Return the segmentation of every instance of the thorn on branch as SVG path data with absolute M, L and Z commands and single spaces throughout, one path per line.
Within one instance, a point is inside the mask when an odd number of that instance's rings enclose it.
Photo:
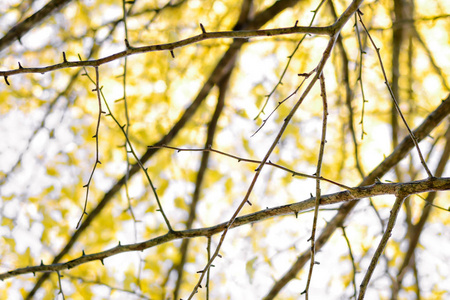
M 19 69 L 23 69 L 23 68 L 20 62 L 19 63 L 18 61 Z
M 298 20 L 296 20 L 294 27 L 294 28 L 297 27 L 298 23 Z
M 249 200 L 245 201 L 251 206 L 252 206 L 252 204 Z
M 40 266 L 44 266 L 43 260 L 41 260 L 40 265 Z
M 222 258 L 222 255 L 220 254 L 216 255 L 220 258 Z M 450 210 L 450 207 L 449 208 Z
M 294 212 L 296 218 L 298 218 L 298 214 L 300 214 L 296 211 L 297 212 Z
M 130 45 L 127 39 L 124 39 L 125 44 L 127 49 L 131 49 Z
M 85 256 L 86 255 L 84 249 L 82 251 L 82 256 Z
M 64 51 L 62 52 L 63 58 L 63 62 L 66 63 L 68 62 L 66 58 L 66 55 Z
M 8 76 L 4 76 L 4 79 L 7 85 L 10 85 L 10 82 L 9 84 L 7 77 L 8 79 Z
M 101 264 L 104 266 L 104 262 L 103 259 L 100 259 Z
M 200 26 L 203 34 L 207 34 L 206 33 L 205 29 L 202 23 L 200 23 Z
M 121 247 L 121 242 L 119 240 L 118 244 L 118 247 Z
M 315 260 L 314 264 L 319 265 L 320 265 L 320 262 L 316 261 Z
M 172 58 L 175 58 L 174 51 L 172 50 L 170 50 L 170 55 L 171 53 Z

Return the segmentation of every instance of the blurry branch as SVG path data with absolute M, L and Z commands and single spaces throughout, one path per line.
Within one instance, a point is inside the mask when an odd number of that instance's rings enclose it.
M 228 49 L 219 60 L 216 66 L 194 99 L 181 115 L 178 120 L 167 133 L 157 142 L 153 145 L 161 145 L 170 143 L 184 127 L 201 105 L 210 92 L 212 88 L 220 82 L 221 78 L 227 74 L 230 69 L 235 58 L 243 44 L 248 40 L 245 39 L 235 39 Z M 124 185 L 126 181 L 137 173 L 140 169 L 139 164 L 133 164 L 129 170 L 128 176 L 124 176 L 117 181 L 108 192 L 106 192 L 95 208 L 89 214 L 81 225 L 79 229 L 74 232 L 61 251 L 57 254 L 53 260 L 53 264 L 59 262 L 71 249 L 81 235 L 90 225 Z M 296 4 L 299 0 L 287 0 L 283 1 L 278 1 L 263 11 L 259 12 L 255 16 L 244 28 L 259 28 L 269 21 L 283 10 Z M 34 295 L 48 277 L 50 273 L 44 273 L 38 280 L 25 299 L 32 299 Z M 149 149 L 139 158 L 144 165 L 158 150 L 156 149 Z
M 449 91 L 450 91 L 450 85 L 447 80 L 447 77 L 439 66 L 434 58 L 432 53 L 431 51 L 423 39 L 415 26 L 413 26 L 412 29 L 412 34 L 423 48 L 427 55 L 431 65 L 435 71 L 439 76 L 444 87 Z
M 39 24 L 54 13 L 62 9 L 65 5 L 72 0 L 53 0 L 48 3 L 45 6 L 35 13 L 9 30 L 0 40 L 0 51 L 4 49 L 16 40 L 20 41 L 21 38 L 30 30 Z
M 225 105 L 225 100 L 232 71 L 232 68 L 229 73 L 224 77 L 218 85 L 219 93 L 215 110 L 211 119 L 208 125 L 207 134 L 204 148 L 213 146 L 214 139 L 216 132 L 218 121 Z M 189 215 L 186 224 L 186 229 L 191 229 L 196 217 L 196 209 L 201 197 L 200 197 L 205 176 L 207 170 L 210 153 L 209 151 L 203 151 L 195 183 L 195 189 L 193 194 L 191 203 L 189 205 Z M 181 257 L 179 262 L 176 266 L 175 269 L 178 275 L 175 286 L 173 299 L 179 299 L 178 295 L 182 284 L 185 267 L 188 257 L 189 239 L 184 239 L 181 244 L 180 249 L 180 253 Z M 209 242 L 209 252 L 210 250 L 210 240 Z M 235 63 L 233 63 L 233 69 Z
M 176 240 L 181 239 L 201 237 L 209 237 L 215 234 L 222 232 L 228 228 L 234 228 L 245 225 L 263 221 L 272 217 L 288 215 L 297 215 L 302 212 L 315 208 L 316 198 L 314 196 L 297 203 L 270 208 L 261 211 L 236 218 L 231 226 L 226 222 L 211 227 L 178 231 L 171 231 L 164 235 L 139 243 L 123 245 L 119 244 L 115 247 L 98 253 L 86 254 L 84 251 L 81 257 L 62 263 L 58 263 L 46 265 L 41 261 L 40 265 L 16 269 L 5 273 L 0 274 L 0 280 L 11 278 L 16 276 L 30 273 L 45 272 L 54 272 L 73 268 L 79 265 L 98 260 L 103 263 L 106 258 L 122 253 L 134 251 L 141 251 L 166 243 Z M 345 202 L 354 202 L 364 198 L 385 195 L 409 195 L 421 193 L 441 191 L 450 189 L 450 178 L 433 178 L 423 180 L 401 183 L 378 183 L 367 186 L 358 187 L 350 191 L 345 191 L 321 196 L 320 201 L 321 206 L 335 204 Z
M 192 148 L 191 149 L 174 147 L 166 145 L 162 145 L 160 146 L 149 146 L 149 149 L 153 149 L 164 148 L 175 150 L 179 152 L 212 152 L 216 153 L 238 160 L 238 162 L 246 162 L 250 163 L 261 164 L 261 161 L 257 160 L 249 159 L 240 157 L 224 152 L 211 148 L 198 149 Z M 275 167 L 292 174 L 292 176 L 297 176 L 325 181 L 340 187 L 348 190 L 352 190 L 353 188 L 326 178 L 322 177 L 323 176 L 311 175 L 295 171 L 281 165 L 274 163 L 269 160 L 266 164 L 267 165 Z
M 380 31 L 391 30 L 396 27 L 398 26 L 402 26 L 405 24 L 415 23 L 422 22 L 433 22 L 437 20 L 450 18 L 450 14 L 441 14 L 443 15 L 430 16 L 426 16 L 422 17 L 414 18 L 413 19 L 409 18 L 401 20 L 395 22 L 392 26 L 386 27 L 375 26 L 370 29 L 370 31 Z
M 414 146 L 413 142 L 408 135 L 394 150 L 391 154 L 382 161 L 370 174 L 366 176 L 360 184 L 362 186 L 371 184 L 386 174 L 390 169 L 401 161 L 411 150 Z M 450 93 L 444 101 L 430 114 L 414 132 L 418 141 L 420 141 L 430 134 L 433 129 L 450 113 Z M 317 251 L 325 245 L 336 229 L 342 226 L 346 218 L 357 203 L 356 201 L 343 203 L 336 214 L 323 230 L 316 243 Z M 264 299 L 274 299 L 281 289 L 291 280 L 295 278 L 297 274 L 308 260 L 310 256 L 310 252 L 305 250 L 297 259 L 291 267 L 272 287 Z
M 68 278 L 74 281 L 82 282 L 84 284 L 94 285 L 98 286 L 103 287 L 110 290 L 110 294 L 114 291 L 115 291 L 132 295 L 133 297 L 137 297 L 143 299 L 150 300 L 152 299 L 143 294 L 136 291 L 131 290 L 112 286 L 101 281 L 98 278 L 94 280 L 88 280 L 83 277 L 75 276 L 74 276 L 69 273 L 64 273 L 62 278 Z
M 97 67 L 107 63 L 124 57 L 143 53 L 159 51 L 169 51 L 173 54 L 173 50 L 182 47 L 210 39 L 222 39 L 226 38 L 241 39 L 246 39 L 254 37 L 269 37 L 281 35 L 291 34 L 306 33 L 320 35 L 332 35 L 334 26 L 318 27 L 303 27 L 294 25 L 293 27 L 272 29 L 256 30 L 229 31 L 215 32 L 204 32 L 201 34 L 179 41 L 170 43 L 139 47 L 133 47 L 128 44 L 128 41 L 125 41 L 127 49 L 109 56 L 97 60 L 77 61 L 64 61 L 61 63 L 49 66 L 32 68 L 20 67 L 16 69 L 8 71 L 0 71 L 0 76 L 11 76 L 16 74 L 33 73 L 39 73 L 43 74 L 47 72 L 53 71 L 66 68 L 79 67 Z

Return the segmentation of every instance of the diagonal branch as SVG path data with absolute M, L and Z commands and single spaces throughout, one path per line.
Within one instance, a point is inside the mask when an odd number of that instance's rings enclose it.
M 21 37 L 22 37 L 30 30 L 42 22 L 49 17 L 54 13 L 62 9 L 65 5 L 72 0 L 53 0 L 48 3 L 42 8 L 31 16 L 26 19 L 13 27 L 0 39 L 0 51 L 4 49 L 16 40 L 20 41 Z

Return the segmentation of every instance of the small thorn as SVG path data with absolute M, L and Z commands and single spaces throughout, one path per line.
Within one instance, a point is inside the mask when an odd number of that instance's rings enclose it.
M 101 264 L 104 265 L 104 263 L 103 259 L 100 259 Z
M 41 260 L 40 266 L 44 266 L 43 260 Z
M 203 34 L 207 33 L 206 32 L 204 27 L 202 23 L 200 23 L 200 26 Z
M 68 62 L 66 58 L 66 55 L 64 51 L 62 53 L 63 57 L 63 61 L 64 63 Z
M 131 48 L 129 43 L 127 39 L 124 39 L 125 44 L 127 49 L 130 49 Z
M 175 51 L 171 50 L 170 51 L 172 58 L 175 58 L 174 52 Z
M 10 82 L 9 84 L 7 77 L 8 79 L 8 76 L 4 76 L 4 79 L 7 85 L 10 85 Z
M 251 206 L 252 206 L 252 204 L 249 200 L 245 201 Z
M 23 68 L 20 62 L 19 63 L 18 61 L 19 69 L 23 69 Z
M 82 256 L 85 256 L 86 255 L 84 249 L 82 251 Z
M 294 27 L 297 27 L 298 23 L 298 20 L 296 20 Z
M 294 212 L 296 218 L 298 218 L 298 212 L 296 212 L 298 211 Z

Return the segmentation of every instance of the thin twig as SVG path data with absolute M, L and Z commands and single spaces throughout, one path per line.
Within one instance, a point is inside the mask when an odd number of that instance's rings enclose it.
M 62 296 L 62 299 L 65 300 L 65 296 L 62 288 L 61 278 L 62 276 L 59 271 L 57 271 L 58 279 L 60 290 L 59 294 L 63 295 Z
M 216 149 L 210 148 L 181 148 L 165 145 L 159 146 L 149 146 L 148 149 L 156 149 L 165 148 L 175 150 L 179 152 L 212 152 L 216 153 L 238 160 L 238 162 L 246 162 L 258 164 L 262 164 L 260 160 L 254 160 L 236 156 Z M 353 190 L 353 188 L 321 176 L 313 175 L 308 174 L 295 171 L 281 165 L 274 163 L 269 160 L 266 164 L 267 165 L 275 167 L 285 171 L 291 173 L 293 177 L 298 176 L 313 179 L 317 179 L 328 182 L 334 185 L 338 186 L 347 190 Z
M 317 224 L 320 202 L 321 195 L 320 180 L 316 178 L 316 194 L 315 201 L 314 214 L 310 240 L 311 244 L 310 253 L 311 251 L 310 264 L 307 281 L 304 293 L 307 300 L 309 299 L 309 288 L 311 281 L 314 265 L 319 263 L 315 261 L 315 236 L 317 229 Z M 320 77 L 319 76 L 321 90 L 321 94 L 323 105 L 322 128 L 322 133 L 320 143 L 317 166 L 316 171 L 316 176 L 320 177 L 323 159 L 324 151 L 326 140 L 327 118 L 328 112 L 328 108 L 324 75 L 322 73 Z
M 405 199 L 410 194 L 401 192 L 396 196 L 396 200 L 392 208 L 386 230 L 383 235 L 381 240 L 373 256 L 368 269 L 364 278 L 360 286 L 359 294 L 357 299 L 360 300 L 364 299 L 364 296 L 369 283 L 371 277 L 376 267 L 378 260 L 383 253 L 389 239 L 391 237 L 392 231 L 402 204 Z
M 309 34 L 305 34 L 299 41 L 296 45 L 296 46 L 292 52 L 287 58 L 288 58 L 288 60 L 282 73 L 278 81 L 269 94 L 265 96 L 267 98 L 259 113 L 258 114 L 254 119 L 258 119 L 261 114 L 264 114 L 264 110 L 270 98 L 275 92 L 279 86 L 283 84 L 282 81 L 289 67 L 292 60 L 292 59 L 302 43 L 308 35 Z M 321 6 L 322 6 L 325 1 L 326 0 L 322 0 L 313 12 L 313 15 L 311 20 L 308 26 L 312 26 L 313 23 Z M 269 117 L 264 120 L 263 123 L 264 124 L 270 116 L 269 114 Z M 260 128 L 263 126 L 262 124 Z M 259 128 L 258 131 L 260 130 Z
M 421 162 L 425 170 L 428 175 L 431 179 L 433 175 L 429 169 L 423 157 L 422 153 L 418 144 L 417 139 L 407 123 L 407 122 L 402 113 L 388 81 L 384 67 L 382 61 L 380 53 L 380 48 L 377 47 L 375 43 L 363 22 L 361 17 L 362 13 L 358 10 L 358 14 L 359 20 L 370 40 L 373 46 L 376 51 L 380 65 L 385 81 L 385 83 L 393 100 L 398 113 L 407 129 L 412 140 L 416 148 Z
M 344 225 L 343 227 L 342 225 L 341 227 L 343 234 L 343 236 L 346 242 L 349 252 L 350 259 L 352 266 L 353 273 L 352 276 L 352 284 L 354 289 L 354 293 L 351 298 L 356 298 L 357 294 L 357 289 L 355 275 L 356 277 L 357 270 L 354 257 L 353 254 L 350 241 L 347 236 Z
M 77 230 L 78 229 L 84 216 L 87 215 L 87 205 L 89 193 L 90 185 L 95 171 L 98 164 L 101 164 L 99 157 L 99 129 L 101 120 L 101 116 L 103 112 L 102 109 L 100 93 L 99 84 L 99 78 L 98 67 L 95 67 L 96 80 L 92 82 L 95 84 L 95 89 L 92 91 L 95 91 L 97 95 L 98 105 L 98 116 L 95 134 L 93 137 L 95 138 L 95 162 L 87 183 L 82 187 L 86 188 L 86 192 L 85 201 L 82 214 L 76 226 Z M 88 76 L 90 78 L 86 70 L 84 70 L 86 72 L 82 75 Z
M 106 107 L 107 107 L 108 112 L 107 116 L 110 116 L 121 130 L 126 140 L 126 142 L 130 150 L 129 151 L 133 156 L 141 169 L 142 169 L 151 188 L 155 197 L 158 207 L 158 211 L 160 211 L 162 215 L 167 227 L 169 232 L 173 230 L 167 217 L 164 211 L 155 187 L 151 179 L 147 168 L 145 168 L 143 164 L 137 155 L 134 149 L 127 133 L 125 130 L 126 125 L 121 125 L 112 113 L 110 108 L 101 89 L 99 89 L 98 94 L 102 97 Z M 92 79 L 88 74 L 85 69 L 86 75 L 98 88 L 98 68 L 96 68 L 96 73 L 97 77 L 95 83 Z

